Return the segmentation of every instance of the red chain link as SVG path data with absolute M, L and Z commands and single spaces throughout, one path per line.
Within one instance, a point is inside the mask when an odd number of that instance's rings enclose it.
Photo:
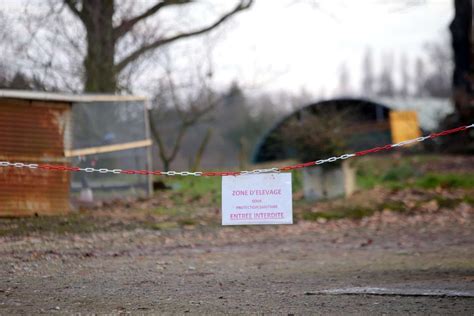
M 84 171 L 88 172 L 115 173 L 134 175 L 196 175 L 209 177 L 214 176 L 235 176 L 246 173 L 257 173 L 262 170 L 257 170 L 253 172 L 232 171 L 214 172 L 172 172 L 140 170 L 127 170 L 116 169 L 112 170 L 108 169 L 81 168 L 64 165 L 38 164 L 36 168 L 44 170 L 60 171 L 77 172 Z M 373 153 L 389 150 L 397 147 L 396 144 L 387 144 L 387 145 L 357 152 L 350 155 L 344 155 L 337 157 L 333 157 L 324 161 L 314 161 L 276 168 L 273 169 L 276 171 L 288 171 L 296 169 L 304 168 L 320 164 L 326 162 L 332 162 L 339 159 L 345 159 L 354 156 L 361 156 Z M 420 140 L 432 139 L 466 130 L 473 127 L 473 125 L 469 125 L 451 129 L 436 133 L 433 133 L 426 137 Z M 4 162 L 4 166 L 28 167 L 29 164 Z
M 462 127 L 455 128 L 448 130 L 437 133 L 433 133 L 429 135 L 431 139 L 442 136 L 445 136 L 450 134 L 455 133 L 468 129 L 468 127 L 466 126 L 460 126 Z
M 214 176 L 233 176 L 240 175 L 240 172 L 203 172 L 201 176 L 209 176 L 207 177 Z
M 372 153 L 376 153 L 382 151 L 389 150 L 393 148 L 392 144 L 390 144 L 380 147 L 376 147 L 368 150 L 360 151 L 355 153 L 355 156 L 361 156 Z
M 43 164 L 39 164 L 38 167 L 38 169 L 50 170 L 61 171 L 80 171 L 80 168 L 78 167 L 73 167 L 62 165 L 55 165 Z

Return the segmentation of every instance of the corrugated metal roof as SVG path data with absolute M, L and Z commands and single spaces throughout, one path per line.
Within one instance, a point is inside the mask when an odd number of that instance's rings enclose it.
M 16 90 L 0 89 L 0 98 L 11 98 L 29 100 L 55 101 L 70 102 L 103 102 L 126 101 L 145 101 L 148 99 L 143 96 L 115 95 L 103 94 L 71 94 L 63 93 L 41 92 L 20 90 Z

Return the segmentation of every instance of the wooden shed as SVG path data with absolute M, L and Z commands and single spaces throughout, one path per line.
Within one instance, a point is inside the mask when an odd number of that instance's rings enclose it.
M 98 95 L 78 95 L 10 90 L 0 90 L 0 161 L 31 163 L 43 163 L 59 165 L 76 165 L 90 161 L 97 161 L 101 154 L 114 158 L 102 159 L 106 163 L 113 161 L 119 163 L 127 160 L 117 158 L 116 152 L 139 152 L 141 159 L 134 158 L 134 163 L 141 162 L 140 169 L 150 170 L 150 141 L 145 98 L 132 96 Z M 73 188 L 75 182 L 81 181 L 68 172 L 52 171 L 26 168 L 0 167 L 0 216 L 21 216 L 62 214 L 70 211 L 72 207 Z M 140 185 L 143 191 L 133 189 L 134 193 L 150 194 L 151 178 L 141 176 Z M 100 178 L 93 183 L 97 189 L 105 187 Z M 123 181 L 118 176 L 115 181 L 109 179 L 107 183 Z M 111 187 L 121 187 L 114 183 Z M 94 159 L 86 159 L 92 155 Z M 106 167 L 118 168 L 114 165 Z

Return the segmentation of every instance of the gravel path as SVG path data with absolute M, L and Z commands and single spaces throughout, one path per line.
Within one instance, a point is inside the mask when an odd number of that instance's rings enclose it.
M 237 314 L 260 313 L 289 315 L 312 314 L 438 314 L 474 315 L 474 213 L 471 207 L 461 205 L 458 209 L 431 214 L 408 216 L 385 212 L 361 221 L 344 220 L 324 223 L 301 222 L 292 226 L 194 229 L 181 229 L 164 232 L 147 230 L 107 232 L 84 235 L 56 235 L 20 237 L 4 237 L 0 239 L 0 315 L 21 314 L 121 313 L 142 314 L 156 313 L 165 314 Z M 373 288 L 384 290 L 374 294 Z

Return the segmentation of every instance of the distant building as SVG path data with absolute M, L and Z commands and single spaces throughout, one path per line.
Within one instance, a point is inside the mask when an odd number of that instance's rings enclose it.
M 282 160 L 295 158 L 295 148 L 284 139 L 285 128 L 291 121 L 298 120 L 307 115 L 316 115 L 326 113 L 350 112 L 348 126 L 336 126 L 333 128 L 345 128 L 349 130 L 348 150 L 359 150 L 391 143 L 391 131 L 389 121 L 389 112 L 393 110 L 409 110 L 417 112 L 421 128 L 426 131 L 436 129 L 439 121 L 447 115 L 454 112 L 449 100 L 429 98 L 416 99 L 379 98 L 363 99 L 355 97 L 349 98 L 339 98 L 321 101 L 302 107 L 285 117 L 274 125 L 261 139 L 255 148 L 252 159 L 254 163 L 260 163 L 277 160 Z M 319 159 L 324 157 L 313 157 Z

